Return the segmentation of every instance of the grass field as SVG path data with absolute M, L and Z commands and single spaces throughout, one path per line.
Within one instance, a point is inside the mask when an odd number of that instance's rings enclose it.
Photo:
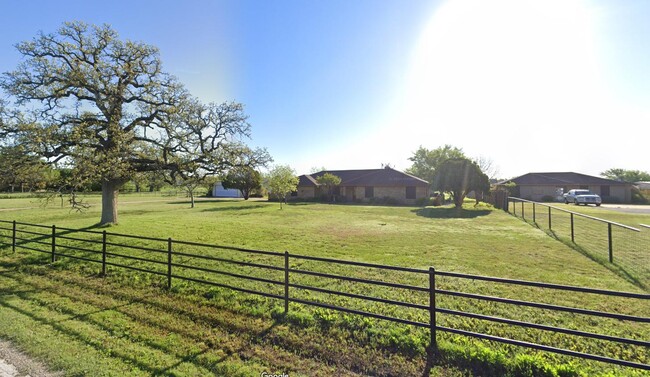
M 533 204 L 529 202 L 519 202 L 515 205 L 511 205 L 510 212 L 515 214 L 578 250 L 645 289 L 650 291 L 650 229 L 639 225 L 650 223 L 650 214 L 626 213 L 603 207 L 566 205 L 558 203 L 548 203 L 536 206 L 535 219 L 533 224 Z M 571 215 L 568 211 L 606 220 L 616 223 L 611 227 L 612 233 L 612 253 L 613 263 L 609 259 L 609 232 L 607 223 L 576 215 L 573 219 L 573 240 L 571 234 Z M 556 209 L 551 209 L 552 219 L 549 228 L 548 208 L 546 204 Z
M 0 337 L 9 339 L 55 368 L 66 370 L 69 375 L 82 375 L 90 371 L 105 370 L 105 375 L 134 374 L 200 375 L 205 373 L 247 375 L 290 370 L 295 375 L 334 372 L 341 374 L 413 375 L 424 370 L 424 348 L 428 343 L 426 333 L 410 327 L 292 304 L 288 319 L 275 321 L 280 302 L 182 282 L 175 283 L 172 293 L 163 292 L 164 281 L 151 276 L 110 270 L 108 280 L 97 277 L 97 266 L 61 260 L 48 268 L 45 256 L 22 252 L 15 254 L 1 248 Z M 205 200 L 192 210 L 183 198 L 121 196 L 119 225 L 106 229 L 111 232 L 190 241 L 394 265 L 456 272 L 643 293 L 638 286 L 510 215 L 484 207 L 464 209 L 461 213 L 449 208 L 431 208 L 293 204 L 280 211 L 278 203 Z M 504 371 L 518 375 L 514 370 L 530 364 L 593 375 L 643 375 L 633 370 L 442 334 L 438 336 L 442 354 L 431 375 L 457 375 L 510 364 Z M 596 320 L 575 316 L 449 297 L 440 299 L 440 306 L 637 339 L 650 339 L 649 326 L 635 325 L 613 320 Z M 447 279 L 440 280 L 439 287 L 649 317 L 648 303 L 618 299 L 599 300 L 585 294 L 559 295 L 536 289 Z M 509 327 L 468 319 L 441 316 L 439 324 L 589 352 L 603 353 L 643 363 L 650 362 L 648 348 L 614 346 L 603 341 L 584 341 L 579 338 Z M 96 205 L 82 215 L 57 206 L 42 207 L 32 199 L 0 200 L 0 219 L 76 228 L 93 228 L 100 214 Z M 304 263 L 297 267 L 424 286 L 425 280 L 397 273 L 379 276 L 377 271 Z M 401 297 L 397 290 L 371 288 L 341 282 L 328 284 L 330 288 L 422 303 L 426 296 Z M 426 314 L 358 302 L 343 297 L 335 303 L 426 322 Z M 260 283 L 245 282 L 241 285 L 256 290 L 273 289 Z M 320 281 L 306 276 L 301 282 L 316 285 Z M 84 354 L 84 364 L 73 361 L 75 354 Z M 301 297 L 321 299 L 312 293 L 300 292 Z
M 650 214 L 634 213 L 628 213 L 604 207 L 597 207 L 592 205 L 584 206 L 578 206 L 571 204 L 557 203 L 543 203 L 563 209 L 588 215 L 600 218 L 634 227 L 638 227 L 642 223 L 650 222 Z

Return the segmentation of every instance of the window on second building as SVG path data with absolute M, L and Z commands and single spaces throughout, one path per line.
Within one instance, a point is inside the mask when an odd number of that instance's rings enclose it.
M 365 188 L 365 198 L 373 198 L 374 196 L 374 187 L 370 186 L 366 187 Z
M 406 189 L 406 199 L 416 199 L 416 187 L 412 186 L 407 186 Z

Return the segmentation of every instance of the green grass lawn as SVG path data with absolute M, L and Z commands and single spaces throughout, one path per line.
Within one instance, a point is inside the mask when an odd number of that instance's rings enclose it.
M 545 203 L 557 209 L 551 209 L 552 218 L 549 232 L 548 207 L 536 205 L 534 225 L 554 236 L 571 246 L 578 249 L 586 255 L 646 289 L 650 289 L 650 234 L 650 230 L 638 224 L 648 224 L 650 220 L 650 214 L 632 213 L 626 213 L 603 207 L 567 205 L 559 203 Z M 518 202 L 515 206 L 511 206 L 510 211 L 528 222 L 533 224 L 533 204 L 529 202 L 524 203 Z M 571 236 L 571 214 L 566 211 L 598 218 L 627 226 L 612 225 L 612 240 L 613 264 L 609 260 L 609 243 L 608 224 L 578 215 L 574 215 L 573 234 L 573 240 Z
M 650 222 L 650 214 L 638 213 L 628 213 L 604 207 L 597 207 L 592 205 L 582 206 L 584 205 L 577 206 L 572 204 L 556 203 L 545 203 L 559 208 L 592 216 L 634 227 L 638 227 L 641 224 Z
M 299 375 L 333 371 L 343 374 L 411 375 L 424 369 L 424 348 L 428 343 L 427 332 L 411 327 L 292 303 L 289 317 L 277 322 L 282 302 L 175 280 L 171 294 L 163 291 L 164 279 L 110 268 L 108 280 L 97 277 L 99 266 L 64 259 L 48 267 L 46 255 L 21 251 L 14 255 L 6 248 L 1 249 L 0 337 L 8 338 L 57 369 L 64 369 L 71 375 L 107 368 L 106 375 L 131 374 L 197 375 L 208 373 L 249 375 L 253 372 L 290 370 Z M 336 205 L 296 203 L 279 210 L 279 204 L 262 201 L 201 200 L 193 210 L 184 198 L 145 197 L 125 195 L 120 197 L 120 224 L 105 229 L 110 232 L 197 242 L 419 268 L 433 266 L 438 270 L 643 293 L 639 286 L 542 232 L 503 212 L 484 207 L 463 209 Z M 643 375 L 639 371 L 443 334 L 438 335 L 442 353 L 431 375 L 460 375 L 492 365 L 526 365 L 530 363 L 577 370 L 585 374 Z M 648 326 L 468 299 L 440 296 L 438 306 L 637 339 L 650 339 Z M 601 298 L 583 294 L 566 294 L 539 289 L 440 277 L 439 288 L 649 317 L 648 303 L 635 300 Z M 613 356 L 649 364 L 648 348 L 618 345 L 439 314 L 439 325 Z M 98 205 L 81 214 L 55 204 L 44 208 L 34 199 L 0 200 L 0 219 L 76 228 L 93 228 L 99 218 Z M 292 259 L 292 268 L 426 286 L 426 277 Z M 292 278 L 292 282 L 422 304 L 427 303 L 427 295 L 409 294 L 392 289 L 305 276 Z M 428 313 L 295 289 L 291 295 L 422 322 L 428 321 Z M 282 287 L 191 272 L 192 276 L 278 294 Z M 205 262 L 205 266 L 230 272 L 281 280 L 279 274 Z M 246 256 L 246 261 L 283 265 L 281 260 L 261 256 Z M 185 245 L 178 250 L 215 255 L 216 251 Z M 83 353 L 86 361 L 79 366 L 70 359 L 73 353 Z M 139 246 L 161 248 L 160 242 L 138 241 Z M 221 316 L 240 324 L 236 326 L 213 321 Z M 223 258 L 243 258 L 235 253 L 219 252 Z M 92 204 L 97 204 L 99 197 L 86 198 Z M 53 333 L 51 342 L 43 339 Z

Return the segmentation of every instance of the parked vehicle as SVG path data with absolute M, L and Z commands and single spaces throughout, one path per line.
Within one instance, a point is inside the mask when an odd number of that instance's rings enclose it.
M 602 201 L 599 195 L 591 193 L 589 190 L 583 189 L 572 189 L 564 195 L 565 204 L 573 203 L 576 205 L 582 205 L 594 204 L 597 206 L 601 205 Z

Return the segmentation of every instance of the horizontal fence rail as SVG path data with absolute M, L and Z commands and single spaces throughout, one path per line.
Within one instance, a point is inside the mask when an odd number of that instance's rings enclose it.
M 571 244 L 600 263 L 617 267 L 624 277 L 633 281 L 647 290 L 650 289 L 650 227 L 640 224 L 639 228 L 595 217 L 547 204 L 515 197 L 507 197 L 506 211 L 515 216 L 540 228 L 552 236 Z
M 288 313 L 290 302 L 394 322 L 426 329 L 430 335 L 428 352 L 435 351 L 438 331 L 639 369 L 650 370 L 650 365 L 637 361 L 584 352 L 450 326 L 440 318 L 463 318 L 527 329 L 533 329 L 555 334 L 562 334 L 627 346 L 644 347 L 646 354 L 650 349 L 650 342 L 646 339 L 636 339 L 537 323 L 531 321 L 450 308 L 444 305 L 447 299 L 462 299 L 468 302 L 485 302 L 495 305 L 563 313 L 610 321 L 621 321 L 645 325 L 650 323 L 650 316 L 606 312 L 599 310 L 453 290 L 442 287 L 446 279 L 458 279 L 462 286 L 484 283 L 490 286 L 506 285 L 549 292 L 594 295 L 605 300 L 612 298 L 639 301 L 642 306 L 650 302 L 650 294 L 625 292 L 440 271 L 431 267 L 427 269 L 411 268 L 270 251 L 266 251 L 115 233 L 83 229 L 75 229 L 0 220 L 0 246 L 11 247 L 12 252 L 21 249 L 46 254 L 51 262 L 61 261 L 67 258 L 101 265 L 101 274 L 106 275 L 108 268 L 127 269 L 162 277 L 166 282 L 167 288 L 171 288 L 174 280 L 191 282 L 279 300 L 284 303 L 284 314 Z M 396 313 L 378 313 L 366 308 L 353 308 L 341 303 L 340 298 L 387 305 L 392 308 L 408 310 L 407 318 Z M 363 278 L 330 272 L 335 266 L 339 268 L 364 269 L 375 271 L 377 278 Z M 421 297 L 420 302 L 366 294 L 382 288 L 406 293 L 400 297 Z M 360 293 L 333 289 L 335 281 L 362 285 Z M 388 271 L 401 275 L 406 280 L 398 282 L 385 281 L 380 278 Z M 317 279 L 326 286 L 314 286 L 315 283 L 301 282 L 303 278 Z M 314 270 L 310 263 L 325 267 L 325 271 Z M 300 292 L 315 292 L 324 296 L 301 295 Z M 188 250 L 205 250 L 211 253 L 199 254 Z M 253 287 L 247 286 L 244 282 L 253 282 L 260 285 Z M 246 260 L 232 259 L 235 255 Z M 317 299 L 325 296 L 330 301 Z M 222 276 L 232 280 L 219 280 Z M 242 283 L 234 285 L 232 279 Z M 235 266 L 241 270 L 228 269 Z

